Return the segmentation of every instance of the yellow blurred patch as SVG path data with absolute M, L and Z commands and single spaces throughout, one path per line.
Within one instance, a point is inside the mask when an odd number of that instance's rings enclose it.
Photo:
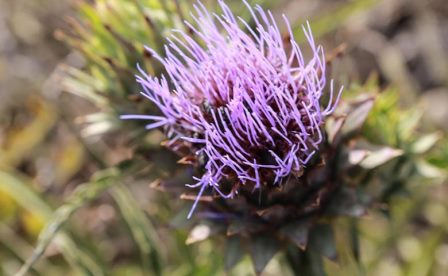
M 85 154 L 83 146 L 75 139 L 71 139 L 60 151 L 56 157 L 54 161 L 56 165 L 55 168 L 56 172 L 55 173 L 55 183 L 65 183 L 69 179 L 77 172 L 78 172 L 81 167 L 83 163 Z
M 13 127 L 7 131 L 5 141 L 0 147 L 0 167 L 13 167 L 29 154 L 31 150 L 41 143 L 48 132 L 54 124 L 56 120 L 56 113 L 54 109 L 50 104 L 35 96 L 31 96 L 26 101 L 25 109 L 31 114 L 32 120 L 24 127 Z
M 38 235 L 45 225 L 45 219 L 41 216 L 39 214 L 33 213 L 26 211 L 24 211 L 21 216 L 20 218 L 25 231 L 31 238 L 36 239 L 37 239 Z

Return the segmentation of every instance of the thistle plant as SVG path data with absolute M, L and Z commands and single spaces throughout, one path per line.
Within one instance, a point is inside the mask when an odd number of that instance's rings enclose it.
M 432 229 L 438 241 L 446 234 L 444 212 L 439 207 L 423 210 L 420 205 L 429 189 L 421 184 L 423 177 L 446 177 L 446 147 L 437 147 L 443 135 L 439 132 L 421 136 L 420 113 L 398 108 L 399 99 L 393 89 L 380 90 L 378 82 L 370 80 L 361 86 L 352 85 L 344 89 L 329 77 L 333 54 L 326 55 L 307 23 L 301 30 L 284 17 L 281 25 L 270 12 L 249 2 L 235 1 L 208 1 L 190 8 L 186 1 L 122 0 L 77 1 L 78 20 L 69 20 L 72 28 L 60 36 L 84 57 L 85 65 L 79 68 L 63 66 L 63 88 L 88 100 L 97 107 L 97 113 L 83 116 L 81 121 L 87 123 L 78 137 L 87 148 L 91 140 L 82 140 L 91 134 L 108 141 L 120 140 L 115 135 L 99 136 L 111 130 L 122 133 L 134 148 L 131 158 L 110 166 L 108 156 L 100 147 L 88 150 L 98 169 L 87 181 L 82 175 L 72 180 L 82 184 L 54 211 L 26 188 L 33 186 L 3 173 L 1 184 L 12 191 L 17 202 L 32 210 L 37 208 L 46 221 L 35 248 L 17 275 L 27 275 L 53 242 L 67 261 L 59 271 L 65 271 L 68 265 L 85 275 L 135 274 L 150 275 L 214 275 L 224 267 L 230 270 L 247 252 L 252 258 L 256 273 L 261 273 L 279 251 L 276 275 L 291 271 L 297 275 L 325 275 L 325 268 L 331 267 L 331 275 L 364 275 L 381 260 L 390 259 L 383 249 L 362 251 L 359 247 L 375 231 L 373 243 L 375 247 L 391 247 L 409 225 L 420 224 L 415 229 L 421 234 L 428 226 L 421 223 L 426 217 L 441 227 Z M 412 208 L 432 215 L 410 216 L 408 224 L 394 217 L 396 198 L 403 194 L 418 194 L 417 200 L 405 200 Z M 99 204 L 106 212 L 74 226 L 67 223 L 75 212 L 86 207 L 95 209 Z M 431 236 L 422 263 L 429 272 L 429 259 L 435 259 L 435 242 Z M 321 17 L 321 23 L 312 19 L 314 34 L 320 34 L 319 25 L 336 29 L 327 17 Z M 377 218 L 384 215 L 391 219 L 381 233 L 377 234 Z M 96 221 L 101 216 L 103 231 L 85 227 L 87 221 Z M 346 16 L 346 5 L 331 17 L 339 22 Z M 400 264 L 404 261 L 393 247 L 390 254 Z M 14 244 L 14 230 L 1 243 Z M 238 5 L 246 7 L 239 18 L 233 12 Z M 167 233 L 167 217 L 174 217 L 169 225 L 178 230 Z M 211 254 L 218 251 L 220 241 L 225 241 L 225 253 Z M 100 245 L 84 239 L 87 230 Z M 428 152 L 436 146 L 439 153 L 428 159 Z M 345 266 L 346 252 L 356 263 Z M 189 244 L 214 238 L 197 247 Z M 168 194 L 147 189 L 148 180 L 151 186 Z M 341 261 L 339 272 L 331 261 Z M 375 258 L 361 259 L 370 252 Z M 190 228 L 188 236 L 179 228 Z M 214 2 L 220 4 L 217 11 L 212 7 Z M 170 196 L 184 200 L 167 200 Z M 349 4 L 359 6 L 359 0 Z M 373 219 L 363 220 L 369 214 Z M 299 46 L 298 40 L 306 42 Z
M 158 107 L 159 113 L 123 115 L 121 119 L 137 119 L 148 120 L 147 129 L 162 128 L 168 139 L 166 146 L 181 156 L 180 163 L 193 165 L 196 170 L 191 176 L 195 183 L 185 185 L 198 191 L 195 195 L 182 194 L 181 198 L 194 200 L 187 218 L 193 217 L 198 224 L 192 231 L 190 242 L 204 239 L 203 233 L 223 233 L 229 240 L 229 267 L 236 263 L 241 248 L 248 248 L 258 274 L 262 271 L 269 260 L 282 248 L 286 249 L 293 267 L 313 251 L 336 260 L 331 219 L 340 215 L 361 216 L 372 201 L 368 195 L 361 196 L 353 173 L 360 166 L 373 169 L 402 154 L 401 150 L 371 145 L 362 141 L 351 140 L 353 133 L 360 129 L 374 101 L 373 97 L 362 97 L 349 103 L 339 103 L 343 88 L 335 88 L 332 80 L 327 82 L 325 54 L 322 47 L 315 43 L 309 24 L 303 30 L 312 56 L 307 60 L 296 42 L 288 20 L 284 18 L 287 34 L 283 36 L 271 12 L 245 4 L 253 17 L 254 26 L 235 16 L 223 1 L 219 1 L 222 14 L 212 14 L 199 2 L 195 7 L 194 23 L 186 23 L 193 33 L 174 30 L 165 47 L 165 57 L 159 56 L 155 50 L 146 48 L 165 68 L 166 74 L 159 77 L 150 75 L 141 69 L 137 81 L 143 89 L 142 95 Z

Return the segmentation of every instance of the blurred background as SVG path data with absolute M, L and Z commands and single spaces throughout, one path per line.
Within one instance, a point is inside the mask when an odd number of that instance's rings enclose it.
M 72 195 L 75 190 L 88 200 L 92 191 L 76 190 L 79 185 L 90 181 L 94 172 L 131 157 L 124 134 L 103 120 L 85 127 L 86 119 L 83 115 L 96 112 L 99 107 L 73 93 L 73 85 L 64 81 L 68 67 L 82 69 L 87 63 L 81 52 L 63 33 L 71 33 L 76 26 L 71 18 L 78 18 L 80 2 L 92 3 L 96 1 L 44 0 L 0 0 L 0 275 L 13 275 L 32 253 L 39 233 L 56 208 L 68 202 L 66 213 L 60 212 L 61 217 L 71 217 L 64 228 L 69 236 L 59 236 L 52 242 L 30 273 L 37 275 L 85 275 L 86 271 L 97 271 L 91 275 L 101 275 L 104 267 L 112 267 L 109 275 L 144 275 L 138 266 L 139 247 L 130 237 L 126 225 L 131 221 L 151 225 L 161 221 L 154 218 L 173 216 L 165 209 L 160 210 L 150 204 L 152 199 L 164 197 L 148 188 L 151 180 L 128 184 L 126 190 L 102 193 L 93 200 L 79 202 Z M 448 4 L 446 0 L 283 0 L 264 2 L 280 20 L 282 12 L 297 26 L 309 19 L 316 39 L 330 53 L 336 48 L 346 47 L 344 56 L 336 60 L 332 67 L 332 76 L 342 84 L 363 83 L 374 75 L 383 89 L 394 89 L 399 96 L 396 104 L 404 108 L 416 108 L 422 111 L 422 120 L 418 126 L 420 131 L 437 131 L 442 144 L 431 157 L 438 169 L 426 166 L 426 173 L 434 176 L 448 168 L 448 147 L 444 136 L 448 128 Z M 361 221 L 361 256 L 367 275 L 448 275 L 448 182 L 437 176 L 433 181 L 423 182 L 412 188 L 408 197 L 394 199 L 393 220 L 388 220 L 379 213 L 374 212 Z M 168 270 L 177 275 L 221 275 L 222 260 L 209 242 L 188 247 L 183 245 L 186 233 L 176 233 L 161 254 L 168 255 Z M 235 275 L 249 275 L 253 273 L 247 259 L 234 268 Z M 291 273 L 282 270 L 280 261 L 274 260 L 269 264 L 265 274 Z M 350 271 L 329 262 L 328 266 L 341 275 L 352 275 Z M 158 231 L 163 235 L 174 235 L 168 224 L 162 223 Z M 177 254 L 168 253 L 170 248 L 182 248 Z M 129 206 L 137 206 L 144 211 L 135 213 Z M 241 4 L 237 1 L 231 1 L 236 7 Z M 90 16 L 84 9 L 83 16 Z M 108 187 L 99 187 L 100 192 Z M 77 86 L 81 92 L 85 87 Z

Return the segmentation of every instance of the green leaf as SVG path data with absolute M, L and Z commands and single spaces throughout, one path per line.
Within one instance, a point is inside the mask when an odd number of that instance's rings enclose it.
M 434 132 L 436 133 L 427 134 L 421 137 L 411 145 L 411 150 L 413 153 L 420 154 L 424 153 L 428 151 L 442 138 L 442 134 L 439 132 Z
M 333 117 L 329 117 L 327 121 L 326 122 L 325 126 L 328 136 L 328 140 L 330 144 L 337 140 L 337 138 L 339 135 L 346 120 L 346 119 L 346 116 L 338 117 L 337 118 Z
M 432 178 L 442 178 L 447 177 L 448 173 L 447 171 L 440 168 L 431 164 L 428 162 L 422 159 L 418 160 L 417 159 L 416 166 L 417 170 L 423 177 Z
M 25 275 L 34 264 L 43 254 L 50 243 L 56 238 L 55 242 L 61 247 L 64 255 L 69 263 L 75 264 L 74 268 L 82 270 L 88 275 L 105 275 L 103 267 L 92 256 L 86 249 L 75 243 L 69 235 L 63 231 L 59 231 L 61 227 L 68 218 L 71 213 L 72 208 L 82 205 L 82 200 L 77 197 L 72 198 L 69 205 L 65 205 L 59 209 L 53 214 L 51 209 L 30 187 L 29 181 L 26 181 L 24 177 L 19 178 L 9 173 L 0 171 L 0 188 L 4 190 L 10 195 L 24 208 L 31 212 L 39 215 L 48 221 L 47 224 L 40 234 L 38 240 L 36 247 L 31 255 L 16 275 Z M 87 196 L 94 194 L 92 191 L 86 192 L 77 192 L 82 195 Z M 105 173 L 101 179 L 105 179 Z
M 350 165 L 359 165 L 369 154 L 369 150 L 363 149 L 353 149 L 348 152 L 348 161 Z
M 32 252 L 34 248 L 23 239 L 16 231 L 5 224 L 0 222 L 0 243 L 2 246 L 2 250 L 6 249 L 16 258 L 22 262 L 25 262 L 28 255 Z M 43 275 L 47 274 L 51 271 L 56 274 L 56 267 L 50 263 L 44 260 L 43 260 L 30 270 L 38 275 Z M 2 256 L 6 255 L 6 251 L 2 251 Z
M 21 273 L 25 273 L 43 254 L 52 241 L 56 238 L 56 243 L 60 244 L 64 251 L 64 256 L 68 257 L 68 261 L 76 267 L 74 268 L 81 269 L 85 273 L 89 272 L 93 275 L 105 275 L 102 271 L 102 267 L 97 264 L 90 253 L 80 248 L 77 248 L 76 243 L 71 240 L 68 235 L 61 231 L 62 226 L 70 219 L 71 215 L 88 202 L 96 198 L 117 181 L 121 174 L 116 168 L 112 168 L 99 171 L 92 176 L 92 182 L 81 185 L 76 189 L 64 205 L 60 206 L 52 215 L 48 215 L 48 221 L 46 225 L 39 235 L 38 241 L 35 249 L 32 255 L 27 261 L 21 269 Z M 64 239 L 58 239 L 59 235 L 65 237 Z
M 141 256 L 142 266 L 146 274 L 157 275 L 161 275 L 161 260 L 160 249 L 162 248 L 160 239 L 154 227 L 148 219 L 145 214 L 138 205 L 135 199 L 126 187 L 122 185 L 116 185 L 111 191 L 113 197 L 118 206 L 123 218 L 128 226 L 135 244 L 138 248 Z M 151 263 L 152 267 L 147 266 Z
M 97 93 L 93 86 L 87 83 L 75 78 L 74 76 L 65 76 L 61 83 L 61 88 L 66 92 L 68 92 L 85 99 L 99 107 L 105 106 L 107 103 L 107 99 L 101 95 Z M 70 71 L 75 71 L 75 68 Z
M 403 151 L 398 149 L 391 148 L 386 146 L 382 146 L 384 147 L 379 147 L 373 151 L 370 151 L 366 157 L 358 164 L 362 167 L 368 169 L 372 169 L 384 164 L 393 159 L 403 154 Z
M 0 189 L 15 199 L 19 205 L 31 212 L 40 214 L 44 219 L 48 219 L 51 215 L 52 211 L 50 207 L 46 204 L 44 200 L 39 197 L 36 192 L 32 190 L 30 183 L 24 183 L 28 181 L 27 180 L 10 172 L 4 171 L 0 171 Z
M 55 239 L 55 243 L 62 249 L 64 256 L 71 265 L 79 275 L 99 276 L 108 275 L 108 274 L 100 261 L 95 259 L 94 255 L 86 249 L 82 247 L 72 239 L 68 237 L 65 233 L 59 233 Z M 19 272 L 17 275 L 26 275 Z M 27 267 L 24 265 L 21 270 Z
M 362 167 L 366 169 L 372 169 L 384 164 L 393 159 L 400 156 L 404 153 L 402 150 L 393 148 L 386 146 L 380 145 L 376 145 L 372 144 L 365 140 L 358 140 L 354 150 L 353 148 L 348 154 L 349 162 L 353 165 L 357 165 Z
M 414 136 L 414 133 L 420 122 L 423 115 L 423 114 L 422 110 L 416 109 L 412 109 L 407 112 L 403 112 L 404 116 L 403 117 L 399 122 L 397 126 L 400 137 L 405 141 L 406 141 Z
M 375 97 L 369 97 L 367 98 L 352 104 L 351 105 L 347 115 L 344 126 L 342 128 L 341 133 L 344 135 L 352 134 L 351 133 L 360 129 L 368 117 L 369 113 L 373 106 L 375 101 Z

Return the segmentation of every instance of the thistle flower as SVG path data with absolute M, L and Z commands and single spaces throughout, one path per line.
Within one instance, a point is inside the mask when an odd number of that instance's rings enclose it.
M 199 1 L 195 7 L 196 15 L 192 15 L 195 25 L 185 22 L 192 31 L 192 35 L 175 29 L 165 48 L 165 57 L 160 57 L 153 49 L 148 49 L 164 67 L 167 75 L 153 78 L 140 69 L 142 76 L 136 77 L 143 89 L 142 94 L 159 108 L 161 115 L 124 115 L 122 119 L 147 119 L 153 121 L 145 127 L 149 129 L 163 127 L 169 138 L 169 146 L 175 151 L 186 145 L 198 160 L 202 160 L 203 176 L 194 178 L 197 182 L 187 187 L 199 188 L 199 193 L 188 217 L 190 217 L 205 189 L 210 188 L 223 198 L 233 198 L 242 186 L 252 190 L 278 186 L 288 177 L 301 175 L 324 139 L 321 129 L 326 117 L 332 113 L 339 99 L 342 87 L 337 94 L 333 90 L 333 81 L 329 87 L 329 101 L 326 107 L 321 107 L 321 99 L 327 86 L 325 58 L 323 48 L 315 44 L 309 24 L 303 28 L 312 56 L 309 60 L 305 59 L 299 46 L 296 42 L 288 20 L 283 16 L 289 35 L 285 38 L 281 33 L 270 11 L 264 11 L 259 5 L 254 9 L 246 2 L 255 26 L 251 27 L 249 23 L 234 15 L 223 1 L 218 1 L 222 10 L 222 15 L 209 13 Z

